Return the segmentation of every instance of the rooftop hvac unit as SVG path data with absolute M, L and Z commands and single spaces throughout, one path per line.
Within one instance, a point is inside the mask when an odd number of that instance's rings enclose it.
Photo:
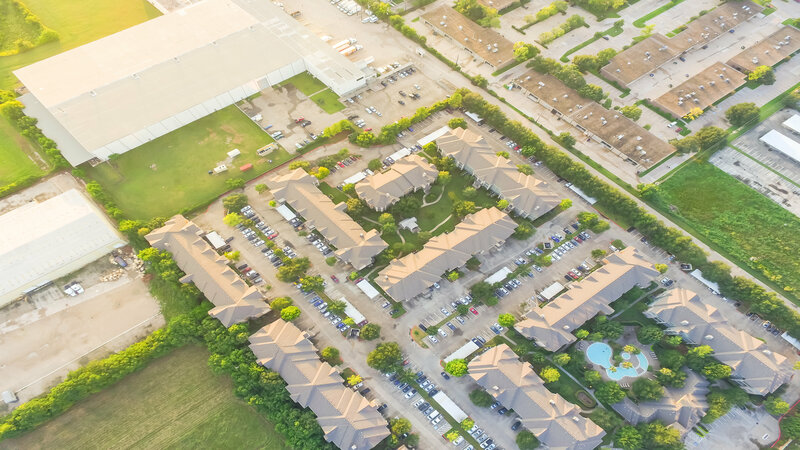
M 643 149 L 643 147 L 638 145 L 634 147 L 636 148 L 635 149 L 638 151 L 644 150 Z
M 730 83 L 730 79 L 729 78 L 725 78 L 725 82 L 728 83 Z
M 647 51 L 646 50 L 645 55 L 649 57 L 651 55 L 649 51 Z
M 539 81 L 538 84 L 540 87 L 544 87 L 545 85 L 545 83 L 541 81 Z M 526 78 L 528 79 L 531 77 L 529 76 Z
M 616 73 L 620 73 L 621 70 L 618 68 L 615 70 Z
M 679 100 L 677 104 L 680 106 L 683 105 L 683 101 Z
M 558 100 L 555 96 L 552 100 L 554 102 L 558 102 Z
M 701 90 L 704 90 L 705 89 L 704 85 L 700 85 L 697 87 Z
M 496 43 L 492 44 L 495 46 L 493 47 L 498 47 L 498 44 Z
M 580 420 L 579 416 L 574 416 L 572 417 L 573 421 L 578 422 L 580 422 Z
M 707 340 L 713 340 L 714 338 L 714 336 L 709 334 L 703 337 Z
M 565 330 L 569 330 L 570 328 L 570 326 L 568 325 L 564 325 L 563 328 Z
M 564 94 L 563 96 L 564 98 L 568 98 L 568 94 Z
M 618 141 L 619 140 L 622 140 L 624 138 L 624 134 L 621 134 L 617 136 Z
M 497 53 L 498 51 L 497 47 L 496 49 L 495 47 L 492 51 L 492 53 Z
M 696 104 L 699 104 L 700 103 L 699 99 L 695 98 L 694 100 L 693 98 L 693 102 Z
M 719 77 L 720 79 L 724 79 L 724 76 L 721 74 L 719 74 Z
M 641 141 L 643 138 L 641 136 L 637 136 L 636 139 L 637 141 Z
M 584 115 L 583 118 L 585 120 L 589 119 L 588 118 L 588 115 Z
M 751 62 L 755 65 L 757 65 L 759 61 L 757 57 L 753 57 L 751 60 Z
M 711 86 L 715 86 L 715 81 L 710 81 L 709 84 Z
M 463 26 L 460 26 L 459 24 L 458 28 L 459 30 L 463 30 Z
M 555 405 L 556 403 L 554 399 L 550 399 L 549 402 L 551 405 Z
M 441 26 L 445 26 L 445 22 L 443 21 L 441 21 L 440 24 Z
M 726 72 L 726 68 L 724 67 L 720 69 L 724 72 Z

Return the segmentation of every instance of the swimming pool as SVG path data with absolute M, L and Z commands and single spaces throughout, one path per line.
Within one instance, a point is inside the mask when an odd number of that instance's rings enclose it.
M 606 373 L 610 379 L 617 381 L 625 377 L 635 378 L 644 374 L 649 366 L 649 364 L 645 356 L 640 353 L 633 355 L 626 352 L 621 353 L 623 360 L 631 362 L 633 366 L 629 368 L 622 367 L 621 365 L 615 367 L 612 362 L 613 350 L 609 345 L 601 342 L 595 342 L 590 345 L 586 351 L 587 358 L 593 363 L 602 366 L 606 371 Z

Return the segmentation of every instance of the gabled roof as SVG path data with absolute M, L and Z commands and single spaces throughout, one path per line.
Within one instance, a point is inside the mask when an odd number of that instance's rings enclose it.
M 369 176 L 365 179 L 355 184 L 355 192 L 372 208 L 381 212 L 396 202 L 406 194 L 420 188 L 426 188 L 434 182 L 438 175 L 437 169 L 418 155 L 410 155 L 399 160 L 385 171 Z
M 463 266 L 472 256 L 487 250 L 505 241 L 514 231 L 517 224 L 505 213 L 493 207 L 481 210 L 465 217 L 463 221 L 457 225 L 453 231 L 433 238 L 419 251 L 392 261 L 389 266 L 380 271 L 374 281 L 395 300 L 407 300 L 421 293 L 440 280 L 445 272 Z
M 550 189 L 548 183 L 522 173 L 505 157 L 497 155 L 495 150 L 479 135 L 466 129 L 455 128 L 436 140 L 438 146 L 443 156 L 451 156 L 459 163 L 468 168 L 478 180 L 495 188 L 502 198 L 506 199 L 513 208 L 526 216 L 536 218 L 549 211 L 560 203 L 558 195 Z
M 342 378 L 338 371 L 327 363 L 319 360 L 315 347 L 308 338 L 306 333 L 289 322 L 278 320 L 260 329 L 250 337 L 250 347 L 256 357 L 258 364 L 278 372 L 287 384 L 287 389 L 292 399 L 303 407 L 308 407 L 316 414 L 317 420 L 325 434 L 325 439 L 346 450 L 365 450 L 374 447 L 390 434 L 385 420 L 373 405 L 359 393 L 344 386 Z
M 576 340 L 572 332 L 584 323 L 599 313 L 609 314 L 613 311 L 608 305 L 617 299 L 636 285 L 645 285 L 659 274 L 652 263 L 646 260 L 638 250 L 631 246 L 621 251 L 610 255 L 603 260 L 604 265 L 582 280 L 572 285 L 568 291 L 541 308 L 530 311 L 523 320 L 515 325 L 516 330 L 529 339 L 534 339 L 537 344 L 550 351 L 554 351 Z
M 768 349 L 767 345 L 753 336 L 733 327 L 716 308 L 704 303 L 696 293 L 683 289 L 672 289 L 660 297 L 653 303 L 645 314 L 658 320 L 668 326 L 668 332 L 681 335 L 690 342 L 699 345 L 709 345 L 714 351 L 714 357 L 723 363 L 732 367 L 732 377 L 744 383 L 744 388 L 750 393 L 765 395 L 774 391 L 792 378 L 793 373 L 786 357 Z
M 300 215 L 306 219 L 307 223 L 321 233 L 336 249 L 337 256 L 359 270 L 371 264 L 373 257 L 388 247 L 376 230 L 366 231 L 344 212 L 346 206 L 344 202 L 336 205 L 323 193 L 317 188 L 318 180 L 299 168 L 287 174 L 274 176 L 269 182 L 274 197 L 278 202 L 287 203 Z
M 269 311 L 263 295 L 256 287 L 247 285 L 227 264 L 227 260 L 218 254 L 211 247 L 202 237 L 204 233 L 198 226 L 181 215 L 175 215 L 164 226 L 149 233 L 145 238 L 153 247 L 170 252 L 177 265 L 186 275 L 180 280 L 185 283 L 191 282 L 216 306 L 208 312 L 227 327 L 249 319 L 259 317 Z
M 516 354 L 507 345 L 503 344 L 492 348 L 469 362 L 469 376 L 507 408 L 512 409 L 519 415 L 523 426 L 533 433 L 544 444 L 551 449 L 588 450 L 593 449 L 599 445 L 605 433 L 602 429 L 589 419 L 579 416 L 580 409 L 545 388 L 543 382 L 535 373 L 529 364 L 520 362 Z
M 684 435 L 696 425 L 704 415 L 709 406 L 706 397 L 709 391 L 709 382 L 692 371 L 685 371 L 687 376 L 684 386 L 680 388 L 665 388 L 663 397 L 654 401 L 645 401 L 636 403 L 627 397 L 620 402 L 612 405 L 612 408 L 622 415 L 627 421 L 634 425 L 641 423 L 647 423 L 657 420 L 672 426 Z

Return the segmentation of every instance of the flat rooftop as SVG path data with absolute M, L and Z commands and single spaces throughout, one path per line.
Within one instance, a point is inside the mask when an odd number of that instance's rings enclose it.
M 479 3 L 490 8 L 493 8 L 499 11 L 505 9 L 513 4 L 518 0 L 478 0 L 478 4 Z
M 441 32 L 446 34 L 459 43 L 495 67 L 502 67 L 514 60 L 513 43 L 492 29 L 482 27 L 449 6 L 442 6 L 437 9 L 424 14 L 422 18 Z
M 677 118 L 683 117 L 693 108 L 700 108 L 704 110 L 711 105 L 734 91 L 745 82 L 745 75 L 732 67 L 720 62 L 717 62 L 685 81 L 654 100 L 654 104 L 660 108 L 671 113 Z
M 592 100 L 581 97 L 577 92 L 550 74 L 542 74 L 534 70 L 530 70 L 518 79 L 514 81 L 531 94 L 552 107 L 558 109 L 562 114 L 569 115 L 577 108 L 585 104 L 592 102 Z
M 784 26 L 755 45 L 746 49 L 728 61 L 727 64 L 741 71 L 749 72 L 762 65 L 773 66 L 782 60 L 788 57 L 798 50 L 800 50 L 800 30 L 791 26 Z
M 781 152 L 796 162 L 800 163 L 800 143 L 781 133 L 775 130 L 771 130 L 759 139 L 760 141 L 764 143 L 769 147 Z

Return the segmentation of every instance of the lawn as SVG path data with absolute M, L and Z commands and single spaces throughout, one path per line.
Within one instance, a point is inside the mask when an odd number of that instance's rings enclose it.
M 661 194 L 657 201 L 661 210 L 676 216 L 706 240 L 720 249 L 738 264 L 760 274 L 786 293 L 800 289 L 800 244 L 797 238 L 800 233 L 800 219 L 770 200 L 711 164 L 699 162 L 689 162 L 660 186 Z
M 33 176 L 37 177 L 46 174 L 28 156 L 36 151 L 31 141 L 18 133 L 11 123 L 4 118 L 0 118 L 0 160 L 2 163 L 0 166 L 0 186 L 4 186 L 24 179 Z
M 18 53 L 21 48 L 16 44 L 23 41 L 32 47 L 37 44 L 44 29 L 38 22 L 26 20 L 26 13 L 24 8 L 19 8 L 16 3 L 11 0 L 0 0 L 0 55 L 6 56 Z
M 451 217 L 449 221 L 440 227 L 435 228 L 453 214 L 453 203 L 460 200 L 473 201 L 478 208 L 496 206 L 497 200 L 485 189 L 478 189 L 475 198 L 464 198 L 463 192 L 466 187 L 472 186 L 473 178 L 468 174 L 457 169 L 451 171 L 451 180 L 443 187 L 437 183 L 432 186 L 430 192 L 426 197 L 430 200 L 435 200 L 444 188 L 444 193 L 436 203 L 421 208 L 416 216 L 421 230 L 426 231 L 432 231 L 436 235 L 451 231 L 459 221 L 456 217 Z M 422 200 L 423 192 L 419 191 L 413 194 Z M 451 196 L 455 198 L 454 202 Z
M 315 103 L 324 111 L 329 114 L 332 114 L 345 109 L 345 105 L 338 101 L 339 96 L 329 89 L 323 91 L 311 96 L 311 100 Z
M 102 185 L 122 210 L 130 217 L 145 219 L 157 216 L 170 216 L 186 209 L 191 209 L 204 205 L 228 190 L 225 183 L 227 179 L 238 177 L 249 180 L 281 164 L 292 157 L 281 147 L 264 157 L 257 156 L 256 150 L 272 142 L 271 138 L 234 106 L 229 106 L 122 155 L 112 163 L 106 163 L 87 169 L 88 174 Z M 221 174 L 209 175 L 208 171 L 227 158 L 226 152 L 237 148 L 243 153 L 228 164 L 230 170 Z M 255 168 L 243 173 L 237 168 L 251 162 Z
M 212 374 L 207 365 L 208 352 L 201 346 L 187 346 L 161 358 L 109 388 L 82 401 L 62 415 L 25 435 L 0 444 L 0 448 L 57 448 L 61 449 L 114 448 L 266 448 L 280 450 L 287 449 L 280 434 L 254 409 L 235 397 L 230 379 Z
M 346 194 L 338 189 L 331 186 L 327 183 L 323 181 L 324 182 L 320 182 L 318 188 L 327 196 L 332 200 L 334 204 L 338 204 L 347 201 L 350 197 Z
M 310 97 L 314 94 L 326 89 L 327 89 L 327 86 L 307 72 L 303 72 L 288 79 L 280 83 L 279 86 L 293 85 L 295 87 L 305 95 Z
M 685 0 L 671 0 L 670 2 L 654 10 L 642 17 L 633 22 L 634 26 L 638 28 L 643 28 L 646 26 L 646 22 L 650 20 L 684 1 Z

